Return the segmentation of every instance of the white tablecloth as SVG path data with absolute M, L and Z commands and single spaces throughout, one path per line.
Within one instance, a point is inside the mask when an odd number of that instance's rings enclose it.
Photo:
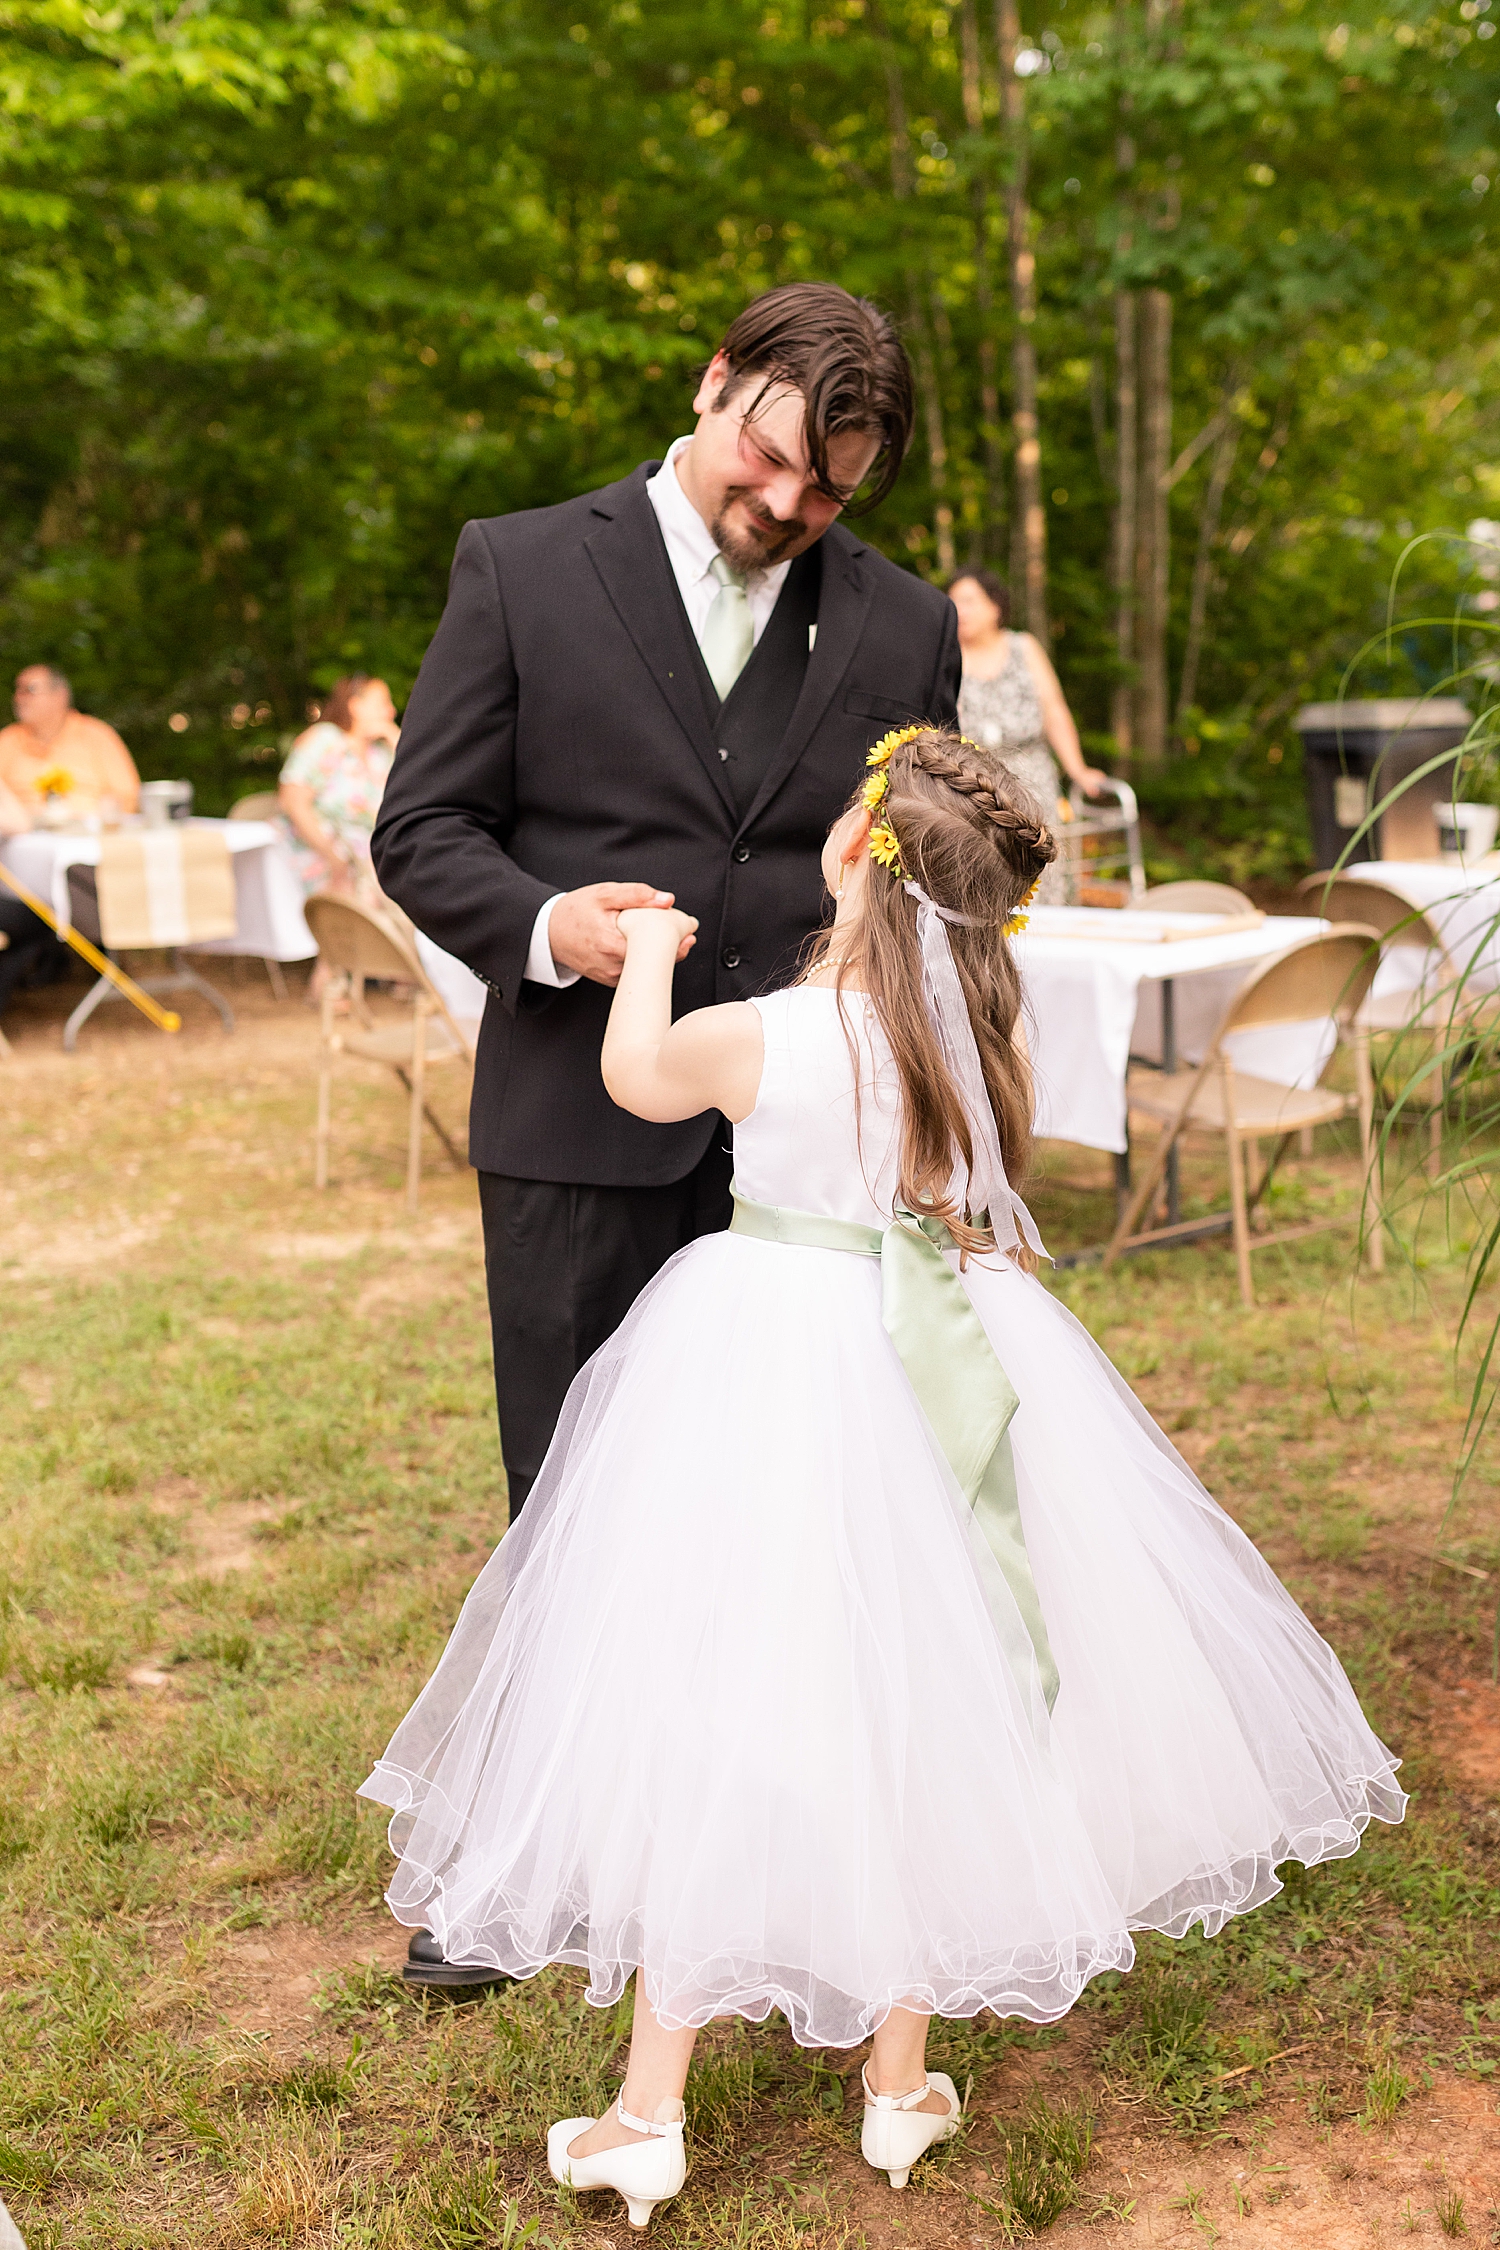
M 317 950 L 304 915 L 302 887 L 278 829 L 266 821 L 204 821 L 195 824 L 222 832 L 231 854 L 236 886 L 237 927 L 232 938 L 193 944 L 190 951 L 253 955 L 290 963 L 313 958 Z M 67 870 L 73 864 L 97 864 L 101 852 L 99 835 L 36 830 L 0 841 L 0 859 L 67 924 L 70 913 Z M 418 955 L 458 1022 L 475 1026 L 485 1010 L 486 989 L 468 968 L 418 932 Z
M 1048 935 L 1049 911 L 1058 914 L 1057 927 L 1084 928 L 1080 909 L 1033 909 L 1028 929 L 1016 942 L 1036 1090 L 1035 1129 L 1040 1136 L 1119 1153 L 1127 1147 L 1126 1074 L 1131 1054 L 1158 1061 L 1161 1056 L 1161 983 L 1172 980 L 1178 1064 L 1201 1059 L 1229 1002 L 1252 969 L 1325 926 L 1315 917 L 1271 917 L 1249 929 L 1164 943 L 1129 943 L 1113 937 Z M 1315 1077 L 1330 1049 L 1329 1031 L 1318 1025 L 1296 1041 L 1281 1028 L 1237 1034 L 1233 1051 L 1240 1068 L 1288 1083 L 1280 1071 L 1290 1048 L 1297 1082 Z M 1098 909 L 1100 923 L 1119 925 L 1114 912 Z
M 1376 861 L 1351 864 L 1340 872 L 1352 880 L 1375 882 L 1389 888 L 1427 916 L 1468 985 L 1487 990 L 1500 986 L 1500 867 L 1484 862 L 1469 868 L 1440 861 Z M 1376 991 L 1386 990 L 1389 980 L 1382 976 Z M 1392 949 L 1413 954 L 1415 948 Z
M 236 887 L 236 930 L 231 937 L 193 944 L 190 951 L 251 955 L 289 962 L 310 959 L 317 951 L 304 916 L 302 887 L 276 828 L 268 822 L 203 820 L 192 824 L 222 833 L 231 855 Z M 14 874 L 49 905 L 64 927 L 70 919 L 67 871 L 72 864 L 97 865 L 101 848 L 100 835 L 39 829 L 0 841 L 0 857 Z

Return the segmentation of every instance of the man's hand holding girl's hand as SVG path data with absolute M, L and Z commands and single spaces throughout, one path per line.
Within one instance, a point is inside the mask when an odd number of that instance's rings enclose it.
M 670 906 L 628 908 L 618 915 L 617 924 L 623 939 L 628 943 L 633 936 L 644 933 L 650 941 L 666 946 L 670 939 L 675 960 L 680 961 L 694 945 L 698 920 Z
M 623 913 L 665 915 L 678 930 L 677 960 L 683 959 L 693 944 L 697 921 L 673 909 L 674 894 L 640 883 L 599 883 L 563 894 L 551 912 L 548 935 L 554 963 L 611 988 L 618 983 L 625 956 L 625 938 L 621 920 Z

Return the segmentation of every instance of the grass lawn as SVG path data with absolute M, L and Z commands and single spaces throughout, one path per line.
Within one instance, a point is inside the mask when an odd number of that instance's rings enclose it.
M 425 1675 L 504 1518 L 473 1182 L 430 1149 L 419 1218 L 400 1204 L 404 1108 L 390 1084 L 352 1067 L 336 1098 L 335 1188 L 311 1188 L 312 1017 L 264 999 L 247 969 L 233 1041 L 192 1012 L 175 1042 L 119 1010 L 90 1028 L 78 1058 L 59 1054 L 57 994 L 19 1003 L 0 1077 L 5 1159 L 0 1189 L 0 2192 L 34 2250 L 207 2250 L 208 2245 L 623 2246 L 628 2234 L 616 2199 L 560 2196 L 544 2176 L 544 2124 L 604 2106 L 616 2086 L 628 2020 L 586 2009 L 573 1973 L 550 1973 L 470 2007 L 413 2002 L 395 1977 L 405 1943 L 379 1902 L 387 1858 L 380 1815 L 351 1794 Z M 969 2091 L 966 2131 L 897 2197 L 858 2160 L 858 2054 L 799 2052 L 780 2025 L 705 2034 L 690 2087 L 693 2172 L 651 2237 L 671 2246 L 984 2245 L 1086 2227 L 1098 2243 L 1305 2242 L 1338 2250 L 1407 2233 L 1500 2242 L 1500 1697 L 1490 1672 L 1500 1565 L 1492 1455 L 1448 1508 L 1462 1414 L 1445 1345 L 1460 1275 L 1440 1262 L 1349 1289 L 1350 1238 L 1331 1233 L 1259 1259 L 1260 1307 L 1244 1314 L 1220 1244 L 1053 1280 L 1337 1647 L 1416 1797 L 1405 1827 L 1373 1830 L 1356 1858 L 1289 1878 L 1281 1896 L 1213 1941 L 1145 1941 L 1136 1973 L 1095 1986 L 1065 2024 L 1041 2033 L 987 2019 L 935 2027 L 933 2059 Z M 1036 1198 L 1049 1240 L 1098 1235 L 1107 1199 L 1054 1183 Z M 1315 1211 L 1348 1206 L 1350 1163 L 1330 1145 L 1286 1193 Z M 1104 1159 L 1049 1150 L 1051 1172 L 1103 1182 Z M 439 1077 L 435 1105 L 456 1125 L 467 1089 Z

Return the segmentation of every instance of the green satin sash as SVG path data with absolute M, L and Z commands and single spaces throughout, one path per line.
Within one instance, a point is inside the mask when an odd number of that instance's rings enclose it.
M 899 1208 L 887 1229 L 751 1202 L 735 1189 L 731 1231 L 769 1241 L 875 1257 L 881 1264 L 882 1318 L 932 1430 L 970 1506 L 1013 1596 L 1027 1642 L 1006 1651 L 1023 1689 L 1034 1657 L 1048 1711 L 1055 1704 L 1059 1683 L 1025 1543 L 1019 1507 L 1009 1425 L 1019 1401 L 957 1274 L 943 1253 L 954 1246 L 944 1223 Z

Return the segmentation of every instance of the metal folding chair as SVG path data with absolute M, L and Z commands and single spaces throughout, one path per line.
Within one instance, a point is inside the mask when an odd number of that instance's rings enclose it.
M 406 930 L 395 921 L 342 897 L 317 893 L 306 902 L 306 916 L 328 976 L 323 989 L 314 1182 L 319 1189 L 327 1187 L 333 1063 L 341 1053 L 380 1063 L 392 1070 L 409 1094 L 407 1204 L 414 1212 L 418 1202 L 424 1116 L 458 1170 L 466 1160 L 425 1100 L 425 1073 L 430 1066 L 473 1057 L 472 1046 L 431 981 Z M 372 980 L 391 980 L 412 990 L 411 1013 L 400 1021 L 377 1024 L 365 1000 L 365 985 Z M 342 995 L 347 995 L 352 1021 L 341 1022 L 336 1013 Z
M 1160 1120 L 1161 1132 L 1153 1157 L 1120 1217 L 1103 1262 L 1108 1269 L 1124 1252 L 1204 1231 L 1213 1223 L 1199 1219 L 1143 1230 L 1141 1224 L 1162 1182 L 1170 1156 L 1186 1132 L 1219 1137 L 1225 1144 L 1232 1231 L 1242 1300 L 1253 1306 L 1252 1251 L 1321 1231 L 1336 1222 L 1326 1220 L 1251 1235 L 1249 1217 L 1264 1197 L 1278 1163 L 1292 1137 L 1353 1113 L 1358 1116 L 1366 1184 L 1373 1156 L 1373 1090 L 1367 1034 L 1357 1019 L 1377 967 L 1378 950 L 1372 928 L 1346 925 L 1303 940 L 1256 971 L 1231 1001 L 1199 1067 L 1168 1072 L 1133 1069 L 1126 1080 L 1129 1110 Z M 1332 1021 L 1335 1041 L 1311 1089 L 1285 1084 L 1237 1069 L 1224 1043 L 1236 1032 L 1294 1027 Z M 1353 1051 L 1357 1092 L 1347 1095 L 1322 1083 L 1341 1044 Z M 1255 1148 L 1262 1137 L 1273 1137 L 1276 1146 L 1257 1180 L 1247 1180 Z M 1368 1236 L 1372 1269 L 1384 1269 L 1384 1239 L 1378 1217 Z

